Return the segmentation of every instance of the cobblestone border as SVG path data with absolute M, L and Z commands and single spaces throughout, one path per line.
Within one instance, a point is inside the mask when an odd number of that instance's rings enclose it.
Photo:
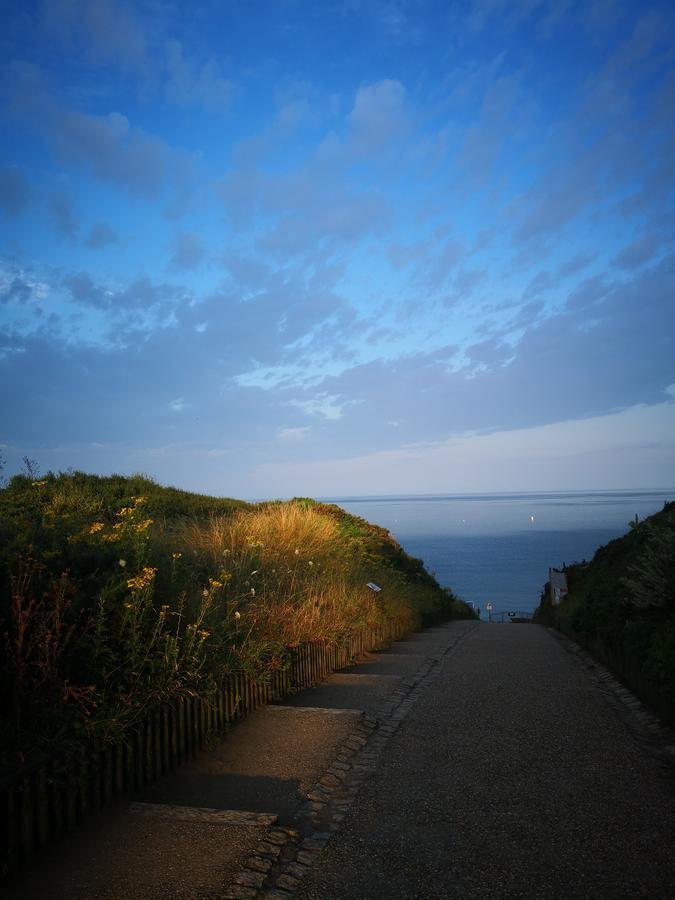
M 302 880 L 317 860 L 334 833 L 339 829 L 363 784 L 376 770 L 379 758 L 388 742 L 417 701 L 423 690 L 438 678 L 444 658 L 479 626 L 477 622 L 455 635 L 433 656 L 428 656 L 413 677 L 402 680 L 401 685 L 382 703 L 374 717 L 364 715 L 340 746 L 332 764 L 306 795 L 306 801 L 297 813 L 293 828 L 277 827 L 270 829 L 233 881 L 222 894 L 223 900 L 289 900 L 296 892 Z
M 613 673 L 581 646 L 561 632 L 547 626 L 547 630 L 561 645 L 585 670 L 588 677 L 592 680 L 605 701 L 616 713 L 640 748 L 654 758 L 663 770 L 675 779 L 675 732 L 661 721 L 636 695 L 622 684 Z

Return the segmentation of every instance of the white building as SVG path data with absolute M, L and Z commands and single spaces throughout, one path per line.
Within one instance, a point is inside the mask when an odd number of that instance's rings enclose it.
M 567 595 L 568 591 L 566 577 L 565 573 L 550 567 L 549 572 L 550 594 L 552 605 L 559 605 L 562 600 Z

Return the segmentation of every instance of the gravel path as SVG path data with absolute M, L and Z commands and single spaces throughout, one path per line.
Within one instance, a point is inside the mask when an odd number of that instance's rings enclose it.
M 481 625 L 446 658 L 440 676 L 426 688 L 388 744 L 371 779 L 364 784 L 341 827 L 303 881 L 298 895 L 306 900 L 359 900 L 363 898 L 588 898 L 651 898 L 675 898 L 675 799 L 672 779 L 635 741 L 584 668 L 545 629 L 528 625 Z

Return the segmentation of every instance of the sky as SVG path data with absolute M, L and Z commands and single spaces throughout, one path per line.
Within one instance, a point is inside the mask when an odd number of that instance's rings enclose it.
M 3 3 L 0 105 L 0 447 L 7 475 L 20 470 L 25 455 L 43 471 L 140 472 L 185 489 L 244 498 L 658 487 L 675 485 L 675 11 L 670 3 L 611 0 L 386 0 L 181 2 L 89 0 Z

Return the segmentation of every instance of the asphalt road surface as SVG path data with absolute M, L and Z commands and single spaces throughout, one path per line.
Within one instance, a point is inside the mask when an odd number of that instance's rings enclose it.
M 675 898 L 675 806 L 672 771 L 660 765 L 630 733 L 621 714 L 608 703 L 592 674 L 545 629 L 530 625 L 483 625 L 474 630 L 445 660 L 440 676 L 425 690 L 387 746 L 376 772 L 360 791 L 343 824 L 303 881 L 298 896 L 308 900 L 343 900 L 413 898 L 632 898 Z

